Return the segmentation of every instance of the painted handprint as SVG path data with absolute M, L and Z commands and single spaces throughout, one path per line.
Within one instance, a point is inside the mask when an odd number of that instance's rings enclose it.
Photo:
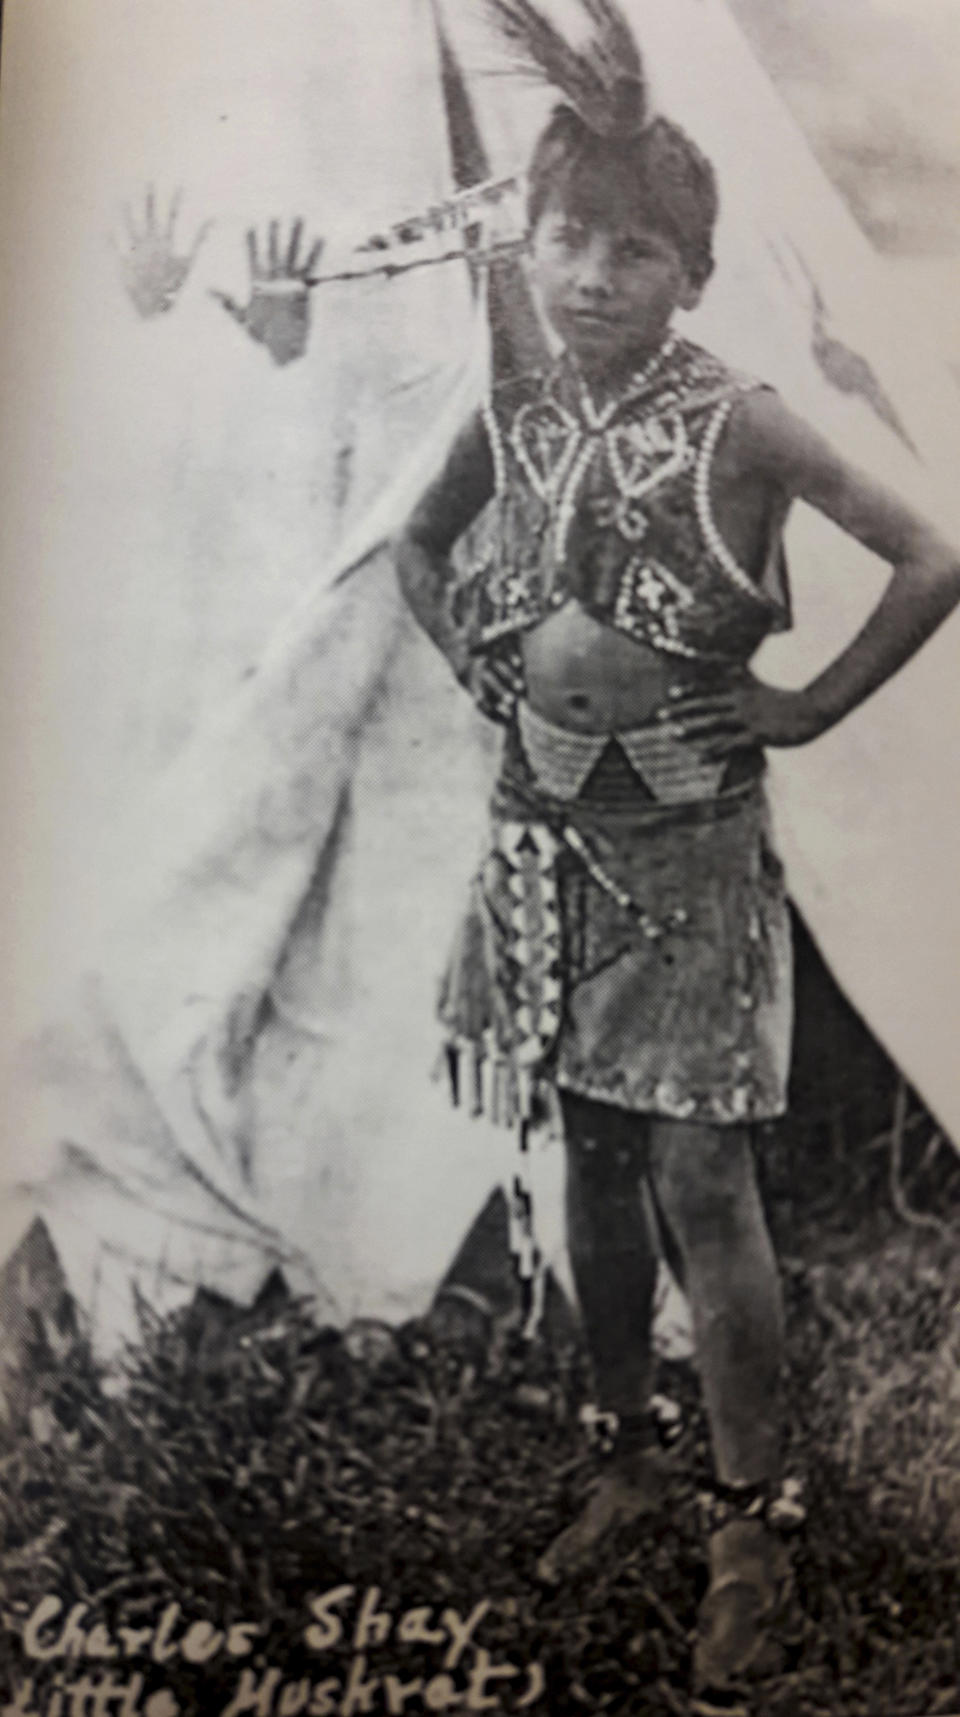
M 125 233 L 123 240 L 115 240 L 124 287 L 137 313 L 146 319 L 168 312 L 175 304 L 212 222 L 204 221 L 197 230 L 192 243 L 186 251 L 178 253 L 176 247 L 176 226 L 182 195 L 180 190 L 174 191 L 165 218 L 159 217 L 155 192 L 152 186 L 146 190 L 142 218 L 136 218 L 127 204 L 123 210 Z
M 309 289 L 312 275 L 324 250 L 324 241 L 317 238 L 301 261 L 300 254 L 304 223 L 299 217 L 293 224 L 285 250 L 281 244 L 280 223 L 274 220 L 269 223 L 265 245 L 261 253 L 256 231 L 251 228 L 246 235 L 250 281 L 249 299 L 246 305 L 240 305 L 227 293 L 213 289 L 212 294 L 254 341 L 264 345 L 279 366 L 302 357 L 308 343 L 310 323 Z

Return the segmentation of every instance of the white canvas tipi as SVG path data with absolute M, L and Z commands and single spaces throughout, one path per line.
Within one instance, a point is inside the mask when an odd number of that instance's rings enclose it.
M 21 401 L 16 439 L 6 424 L 3 565 L 16 568 L 22 638 L 10 721 L 19 738 L 22 896 L 16 1036 L 30 1051 L 5 1086 L 22 1100 L 7 1129 L 4 1253 L 39 1209 L 105 1344 L 132 1325 L 131 1280 L 162 1305 L 205 1283 L 247 1299 L 277 1259 L 332 1312 L 399 1312 L 425 1300 L 498 1172 L 485 1142 L 461 1122 L 459 1145 L 439 1150 L 457 1130 L 427 1075 L 436 1051 L 432 1014 L 436 960 L 478 841 L 487 768 L 480 726 L 405 613 L 384 549 L 480 388 L 486 342 L 465 268 L 326 289 L 315 304 L 311 346 L 301 365 L 277 371 L 209 298 L 208 286 L 244 295 L 242 231 L 262 215 L 303 213 L 335 257 L 343 231 L 357 241 L 401 210 L 435 203 L 453 188 L 433 17 L 423 5 L 324 6 L 283 0 L 264 44 L 261 8 L 210 1 L 185 11 L 93 4 L 84 20 L 47 1 L 11 11 L 4 63 L 4 161 L 34 152 L 32 183 L 4 174 L 5 328 L 19 306 L 18 340 L 4 343 L 5 395 Z M 169 317 L 139 323 L 124 299 L 108 239 L 123 201 L 150 179 L 188 186 L 185 214 L 218 216 L 192 278 Z M 84 34 L 83 74 L 55 48 L 75 28 Z M 214 74 L 197 72 L 211 39 L 221 44 Z

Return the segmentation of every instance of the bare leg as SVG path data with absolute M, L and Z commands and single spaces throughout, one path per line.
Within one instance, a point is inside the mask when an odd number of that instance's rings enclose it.
M 601 1409 L 625 1416 L 646 1412 L 650 1388 L 652 1310 L 657 1268 L 657 1248 L 650 1226 L 641 1184 L 646 1164 L 645 1122 L 637 1115 L 567 1093 L 562 1094 L 567 1158 L 566 1207 L 568 1247 Z
M 651 1180 L 656 1200 L 681 1257 L 691 1305 L 702 1386 L 708 1414 L 717 1476 L 726 1486 L 749 1487 L 777 1478 L 780 1455 L 780 1381 L 783 1335 L 782 1305 L 776 1264 L 758 1192 L 748 1134 L 740 1129 L 717 1129 L 658 1121 L 651 1128 Z M 741 1504 L 729 1521 L 712 1532 L 710 1542 L 710 1586 L 700 1612 L 693 1670 L 698 1710 L 714 1711 L 713 1694 L 719 1694 L 719 1709 L 728 1709 L 730 1692 L 745 1674 L 758 1669 L 768 1648 L 770 1625 L 789 1581 L 789 1558 L 762 1518 L 747 1517 Z
M 745 1485 L 777 1477 L 780 1454 L 780 1377 L 783 1347 L 783 1313 L 777 1267 L 758 1192 L 748 1134 L 744 1129 L 716 1128 L 659 1120 L 651 1123 L 650 1153 L 651 1179 L 657 1203 L 679 1252 L 693 1317 L 696 1346 L 718 1477 L 726 1484 Z
M 653 1449 L 649 1410 L 652 1310 L 658 1252 L 641 1186 L 646 1161 L 644 1120 L 633 1114 L 566 1093 L 562 1094 L 567 1154 L 567 1224 L 570 1255 L 600 1407 L 630 1424 L 581 1514 L 549 1547 L 537 1566 L 540 1577 L 551 1585 L 582 1572 L 594 1562 L 618 1530 L 655 1511 L 662 1502 L 665 1482 L 659 1452 Z

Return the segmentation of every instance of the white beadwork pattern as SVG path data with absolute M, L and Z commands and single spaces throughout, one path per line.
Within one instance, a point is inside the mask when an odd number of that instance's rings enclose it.
M 741 592 L 752 597 L 763 606 L 767 606 L 767 600 L 754 581 L 740 565 L 721 536 L 713 514 L 710 493 L 710 485 L 713 458 L 721 434 L 736 401 L 734 397 L 721 402 L 712 416 L 702 443 L 694 477 L 694 497 L 698 522 L 705 542 L 717 563 Z
M 531 417 L 535 418 L 542 408 L 538 402 L 527 403 L 518 410 L 510 434 L 511 444 L 527 479 L 538 498 L 549 505 L 554 503 L 569 470 L 581 446 L 582 433 L 576 419 L 554 398 L 550 403 L 566 432 L 566 439 L 560 455 L 552 469 L 542 473 L 526 446 L 525 432 L 528 421 Z
M 659 648 L 687 658 L 695 658 L 705 653 L 685 643 L 678 637 L 676 623 L 671 627 L 669 619 L 671 608 L 682 609 L 692 607 L 693 599 L 687 588 L 666 569 L 647 559 L 641 554 L 635 554 L 622 580 L 615 608 L 616 623 L 622 630 L 644 641 L 654 640 Z M 634 612 L 635 605 L 641 607 L 642 619 Z M 649 600 L 655 591 L 657 600 Z
M 540 716 L 525 702 L 521 702 L 516 713 L 523 752 L 540 788 L 552 798 L 569 803 L 578 797 L 589 775 L 613 738 L 620 744 L 633 769 L 658 801 L 674 805 L 717 796 L 727 764 L 702 761 L 688 741 L 676 737 L 665 722 L 608 734 L 581 733 L 562 728 Z
M 676 805 L 717 797 L 726 768 L 726 761 L 708 762 L 701 759 L 689 741 L 677 738 L 665 724 L 655 724 L 618 733 L 617 738 L 633 769 L 647 785 L 658 802 Z
M 495 494 L 502 495 L 506 488 L 506 456 L 500 431 L 493 408 L 487 400 L 482 407 L 482 417 L 487 434 L 494 468 L 494 478 Z
M 519 733 L 525 757 L 540 787 L 553 798 L 569 802 L 577 798 L 588 777 L 609 743 L 609 735 L 576 732 L 562 728 L 538 715 L 527 702 L 521 702 L 517 712 Z
M 581 376 L 580 383 L 580 395 L 584 421 L 592 432 L 601 432 L 621 408 L 629 403 L 646 388 L 661 367 L 668 362 L 675 352 L 678 343 L 676 335 L 669 335 L 661 347 L 642 368 L 633 373 L 624 392 L 614 396 L 598 411 Z
M 675 410 L 662 431 L 665 457 L 656 468 L 629 471 L 620 451 L 619 440 L 624 431 L 612 426 L 612 419 L 649 386 L 654 376 L 676 350 L 677 341 L 672 335 L 642 369 L 636 371 L 624 393 L 614 395 L 598 410 L 580 377 L 579 393 L 582 422 L 577 420 L 553 394 L 548 404 L 566 438 L 553 469 L 542 471 L 526 442 L 527 425 L 543 411 L 540 402 L 531 402 L 519 408 L 510 432 L 510 442 L 525 475 L 536 495 L 553 510 L 554 555 L 558 566 L 564 560 L 579 493 L 599 447 L 603 447 L 614 483 L 623 501 L 635 501 L 684 468 L 689 452 L 687 432 L 681 415 Z M 639 523 L 635 533 L 625 532 L 629 541 L 641 534 Z
M 619 493 L 624 499 L 636 500 L 664 481 L 676 475 L 684 468 L 689 446 L 686 428 L 681 415 L 674 412 L 668 428 L 664 424 L 663 435 L 665 458 L 651 470 L 648 465 L 645 469 L 641 459 L 635 463 L 641 470 L 629 471 L 622 455 L 619 443 L 627 434 L 621 426 L 609 427 L 604 436 L 604 445 L 611 473 Z
M 595 437 L 589 436 L 584 438 L 560 494 L 554 527 L 555 563 L 560 566 L 565 558 L 569 534 L 574 520 L 578 493 L 592 462 L 597 442 Z

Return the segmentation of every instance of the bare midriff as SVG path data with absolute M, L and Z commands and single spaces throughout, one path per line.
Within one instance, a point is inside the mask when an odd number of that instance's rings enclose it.
M 528 702 L 537 714 L 558 726 L 583 733 L 613 733 L 627 731 L 652 721 L 676 684 L 689 682 L 688 664 L 671 660 L 666 654 L 594 619 L 574 599 L 522 636 Z

